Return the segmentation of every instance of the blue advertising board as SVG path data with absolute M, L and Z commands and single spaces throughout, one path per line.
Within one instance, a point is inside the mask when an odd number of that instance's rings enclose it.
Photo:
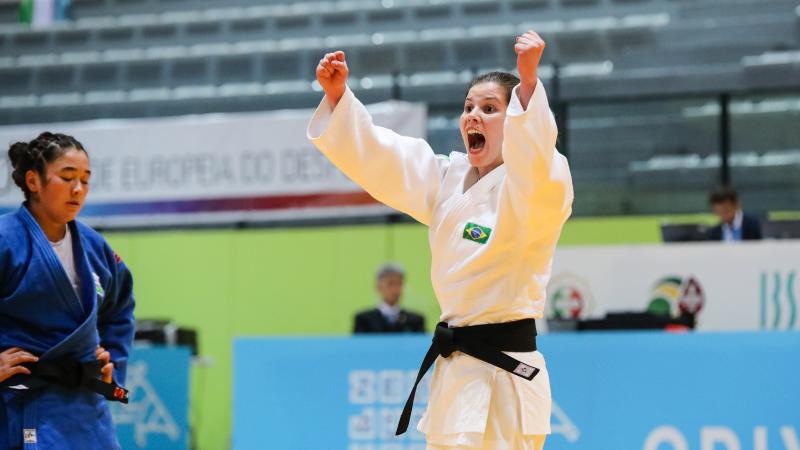
M 800 387 L 800 332 L 667 334 L 669 333 L 568 333 L 540 336 L 539 345 L 546 357 L 553 393 L 552 436 L 547 440 L 546 450 L 800 450 Z M 244 338 L 234 342 L 234 374 L 233 445 L 235 450 L 264 449 L 424 450 L 424 436 L 413 430 L 398 438 L 393 436 L 398 417 L 421 360 L 431 340 L 427 335 L 339 338 Z M 426 390 L 417 394 L 412 429 L 424 409 Z
M 110 403 L 118 439 L 123 450 L 145 449 L 172 450 L 187 450 L 189 431 L 188 423 L 190 352 L 187 348 L 134 347 L 129 360 L 125 387 L 129 390 L 130 403 L 126 405 L 115 403 Z

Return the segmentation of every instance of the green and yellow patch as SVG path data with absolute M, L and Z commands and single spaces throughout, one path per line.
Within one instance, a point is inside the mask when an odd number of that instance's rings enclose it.
M 464 229 L 462 238 L 482 244 L 486 243 L 490 236 L 492 231 L 490 228 L 481 226 L 473 223 L 467 223 Z

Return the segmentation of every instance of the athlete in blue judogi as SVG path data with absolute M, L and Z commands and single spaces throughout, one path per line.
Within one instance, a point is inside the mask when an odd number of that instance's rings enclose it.
M 14 143 L 9 150 L 15 183 L 23 190 L 26 200 L 17 212 L 0 216 L 0 449 L 48 450 L 53 449 L 107 450 L 119 448 L 106 400 L 127 401 L 127 391 L 123 389 L 128 355 L 134 332 L 132 279 L 129 270 L 97 232 L 75 220 L 88 191 L 91 172 L 87 153 L 77 139 L 61 134 L 43 133 L 30 143 Z

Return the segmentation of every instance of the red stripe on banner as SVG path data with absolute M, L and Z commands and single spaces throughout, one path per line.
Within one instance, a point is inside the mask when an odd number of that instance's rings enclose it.
M 379 204 L 380 203 L 364 191 L 341 193 L 322 193 L 291 195 L 282 195 L 255 197 L 235 197 L 211 199 L 176 200 L 155 201 L 136 203 L 94 203 L 86 206 L 82 211 L 82 215 L 92 217 L 128 215 L 189 213 L 275 210 L 313 208 L 328 208 L 352 206 L 362 206 Z
M 351 192 L 349 193 L 330 193 L 275 196 L 218 199 L 202 201 L 205 206 L 212 210 L 270 210 L 319 207 L 355 206 L 375 204 L 379 202 L 365 192 Z
M 354 192 L 352 193 L 320 194 L 285 196 L 269 197 L 257 199 L 257 204 L 260 209 L 278 209 L 296 207 L 320 207 L 347 206 L 366 205 L 378 203 L 372 196 L 365 192 Z

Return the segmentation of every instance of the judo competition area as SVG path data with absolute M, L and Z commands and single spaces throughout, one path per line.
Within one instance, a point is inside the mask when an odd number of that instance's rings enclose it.
M 547 450 L 800 450 L 800 259 L 800 7 L 796 0 L 369 0 L 319 2 L 278 0 L 78 0 L 50 3 L 52 12 L 67 6 L 69 20 L 17 24 L 22 0 L 0 0 L 0 142 L 31 138 L 45 129 L 75 135 L 89 151 L 93 171 L 91 192 L 79 218 L 100 231 L 133 272 L 139 330 L 127 374 L 132 403 L 112 407 L 123 449 L 278 450 L 424 450 L 424 436 L 414 428 L 427 402 L 427 383 L 417 393 L 410 432 L 395 438 L 397 420 L 431 335 L 350 336 L 355 312 L 375 306 L 374 270 L 392 260 L 407 270 L 402 306 L 423 314 L 430 333 L 440 312 L 431 284 L 427 228 L 377 202 L 342 175 L 306 139 L 306 124 L 323 94 L 312 79 L 318 57 L 335 47 L 347 51 L 353 92 L 368 106 L 376 123 L 406 135 L 426 138 L 438 153 L 464 148 L 457 126 L 466 84 L 477 71 L 514 68 L 512 37 L 533 27 L 548 44 L 539 74 L 561 131 L 557 147 L 569 159 L 576 199 L 556 252 L 537 344 L 547 361 L 554 401 Z M 710 212 L 707 193 L 722 183 L 737 188 L 745 211 L 760 218 L 766 240 L 731 244 L 695 241 L 718 221 Z M 21 200 L 5 156 L 0 163 L 0 213 L 16 210 Z

